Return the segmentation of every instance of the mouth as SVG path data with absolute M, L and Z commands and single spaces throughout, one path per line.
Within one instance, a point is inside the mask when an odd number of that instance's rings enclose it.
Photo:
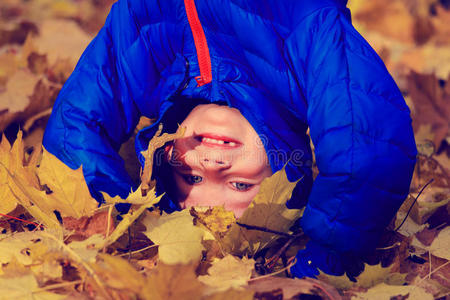
M 235 139 L 226 136 L 209 133 L 204 133 L 196 135 L 195 134 L 195 139 L 203 144 L 207 146 L 216 146 L 230 148 L 234 148 L 239 147 L 243 144 L 241 142 Z

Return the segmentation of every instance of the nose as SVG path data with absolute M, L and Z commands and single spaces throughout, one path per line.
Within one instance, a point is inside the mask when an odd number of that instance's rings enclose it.
M 200 159 L 200 163 L 205 170 L 218 171 L 227 169 L 231 167 L 231 163 L 229 161 L 217 158 L 210 158 L 204 157 Z

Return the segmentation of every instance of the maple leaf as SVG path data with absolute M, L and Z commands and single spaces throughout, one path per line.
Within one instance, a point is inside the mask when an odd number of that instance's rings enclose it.
M 366 292 L 355 292 L 356 296 L 351 298 L 357 300 L 372 300 L 370 299 L 385 300 L 396 299 L 406 297 L 409 299 L 413 299 L 430 300 L 434 299 L 432 295 L 428 293 L 423 289 L 419 287 L 415 286 L 394 286 L 388 285 L 384 283 L 381 283 L 371 288 Z
M 381 263 L 376 265 L 370 265 L 366 264 L 363 272 L 357 277 L 356 276 L 357 283 L 351 281 L 345 274 L 341 276 L 336 276 L 330 275 L 320 272 L 318 279 L 323 281 L 341 290 L 349 289 L 354 286 L 357 286 L 365 288 L 369 288 L 390 279 L 389 275 L 391 272 L 393 266 L 392 265 L 386 268 L 382 268 Z
M 185 264 L 194 261 L 199 261 L 202 254 L 203 247 L 202 242 L 205 232 L 200 228 L 193 225 L 193 219 L 188 210 L 184 210 L 168 214 L 163 213 L 160 217 L 158 213 L 149 213 L 143 218 L 142 223 L 146 228 L 145 235 L 153 242 L 158 245 L 158 254 L 161 261 L 166 264 Z
M 41 162 L 37 172 L 41 185 L 47 186 L 51 192 L 47 197 L 48 203 L 52 210 L 58 210 L 62 216 L 70 216 L 78 219 L 84 216 L 92 216 L 98 205 L 97 201 L 91 196 L 83 174 L 82 167 L 76 170 L 71 169 L 52 154 L 48 152 L 44 148 Z
M 50 65 L 56 64 L 58 60 L 65 59 L 69 59 L 73 68 L 86 47 L 90 43 L 91 37 L 79 28 L 79 26 L 73 20 L 53 19 L 45 19 L 40 26 L 39 35 L 32 39 L 37 51 L 35 52 L 46 54 Z
M 1 189 L 9 189 L 8 196 L 13 196 L 16 202 L 21 204 L 35 219 L 42 223 L 48 228 L 54 230 L 58 236 L 62 237 L 62 229 L 48 201 L 48 198 L 45 192 L 40 190 L 40 185 L 37 177 L 35 173 L 35 166 L 24 166 L 24 153 L 22 137 L 22 132 L 19 130 L 16 140 L 8 152 L 8 145 L 4 142 L 5 138 L 2 139 L 2 145 L 0 148 L 0 169 L 4 171 L 7 178 L 6 185 L 2 185 Z M 10 197 L 6 197 L 7 201 L 12 201 Z
M 0 299 L 9 299 L 50 300 L 55 300 L 64 299 L 67 297 L 65 295 L 55 294 L 39 288 L 37 281 L 33 275 L 29 274 L 24 276 L 7 278 L 9 277 L 0 277 Z
M 179 127 L 175 133 L 171 134 L 165 133 L 161 135 L 163 125 L 161 122 L 157 131 L 154 136 L 149 142 L 147 150 L 140 152 L 145 158 L 145 163 L 144 168 L 141 175 L 141 189 L 144 196 L 149 189 L 155 186 L 155 183 L 151 181 L 153 166 L 153 157 L 156 150 L 161 147 L 166 143 L 175 139 L 183 137 L 186 129 L 185 127 Z
M 280 232 L 287 233 L 295 221 L 301 216 L 302 210 L 296 209 L 288 209 L 285 204 L 290 198 L 293 190 L 298 182 L 289 182 L 286 174 L 285 167 L 271 176 L 263 180 L 258 193 L 242 216 L 236 221 L 242 224 L 260 227 Z M 235 223 L 231 225 L 229 232 L 220 241 L 226 252 L 236 255 L 248 254 L 252 256 L 261 249 L 267 247 L 279 237 L 273 233 L 247 229 Z
M 201 276 L 197 277 L 199 281 L 205 284 L 209 287 L 207 294 L 211 294 L 218 292 L 225 291 L 229 289 L 238 289 L 246 285 L 251 276 L 254 269 L 255 260 L 246 258 L 240 259 L 228 254 L 224 258 L 213 261 L 211 266 L 208 270 L 208 275 Z
M 338 300 L 342 299 L 337 290 L 333 287 L 321 281 L 310 278 L 300 279 L 297 278 L 293 279 L 289 278 L 271 277 L 258 278 L 258 277 L 249 283 L 249 288 L 260 294 L 272 293 L 277 290 L 281 290 L 282 292 L 283 299 L 296 299 L 300 294 L 318 295 L 325 299 L 333 299 Z
M 196 266 L 192 264 L 174 265 L 168 265 L 160 263 L 156 269 L 151 273 L 146 282 L 143 290 L 140 294 L 142 298 L 152 300 L 176 300 L 180 299 L 189 300 L 195 300 L 202 299 L 204 290 L 204 285 L 198 281 L 195 272 Z
M 154 188 L 145 196 L 140 196 L 146 201 L 137 201 L 143 204 L 138 204 L 131 207 L 130 211 L 124 215 L 122 220 L 116 227 L 112 233 L 107 237 L 103 243 L 96 245 L 97 248 L 102 248 L 107 246 L 111 244 L 124 234 L 131 225 L 134 222 L 149 208 L 153 206 L 158 203 L 163 195 L 156 197 Z M 109 197 L 110 201 L 115 198 Z M 136 195 L 130 196 L 135 197 Z
M 194 224 L 198 225 L 202 225 L 213 234 L 216 238 L 223 238 L 224 236 L 229 230 L 232 224 L 236 222 L 236 219 L 232 211 L 228 211 L 222 206 L 215 206 L 207 209 L 203 211 L 200 208 L 192 207 L 190 211 L 191 215 L 194 216 Z
M 449 126 L 448 117 L 450 114 L 450 92 L 445 90 L 439 86 L 439 82 L 434 75 L 424 75 L 413 72 L 408 76 L 408 87 L 413 105 L 413 127 L 415 132 L 419 131 L 420 127 L 427 124 L 431 124 L 432 131 L 435 135 L 430 139 L 434 142 L 435 149 L 438 149 L 442 142 L 449 134 Z
M 129 292 L 131 294 L 138 294 L 143 288 L 145 284 L 145 278 L 129 263 L 124 259 L 106 254 L 99 254 L 97 263 L 92 263 L 91 266 L 99 276 L 104 283 L 110 288 Z
M 450 227 L 446 226 L 445 228 L 441 230 L 435 239 L 434 239 L 429 248 L 429 251 L 435 256 L 450 260 L 450 252 L 449 248 L 450 242 Z

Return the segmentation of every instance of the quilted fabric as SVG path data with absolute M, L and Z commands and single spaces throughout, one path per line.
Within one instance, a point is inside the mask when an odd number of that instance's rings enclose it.
M 308 200 L 302 223 L 303 230 L 321 247 L 342 253 L 361 253 L 373 248 L 379 236 L 407 195 L 415 162 L 416 150 L 409 111 L 398 88 L 379 57 L 351 25 L 350 14 L 344 0 L 218 0 L 196 1 L 198 15 L 204 30 L 210 52 L 213 81 L 198 88 L 194 79 L 199 73 L 196 50 L 182 0 L 119 0 L 113 7 L 104 26 L 83 54 L 75 70 L 64 86 L 56 102 L 44 136 L 44 147 L 74 169 L 83 164 L 84 174 L 92 193 L 98 197 L 98 191 L 105 191 L 112 195 L 126 196 L 132 187 L 132 183 L 117 152 L 120 146 L 132 133 L 141 115 L 162 120 L 166 113 L 181 103 L 195 103 L 197 98 L 238 108 L 262 138 L 274 173 L 288 162 L 287 170 L 290 181 L 303 177 L 287 206 L 297 207 Z M 309 126 L 320 175 L 312 182 L 310 142 L 306 132 Z M 145 149 L 155 127 L 143 129 L 136 141 L 137 153 Z

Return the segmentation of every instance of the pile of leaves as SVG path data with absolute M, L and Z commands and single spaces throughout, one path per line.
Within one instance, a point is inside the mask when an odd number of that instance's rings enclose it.
M 307 298 L 309 294 L 324 299 L 443 299 L 450 294 L 450 158 L 449 116 L 450 112 L 450 5 L 444 0 L 349 0 L 355 26 L 379 53 L 404 94 L 411 111 L 419 156 L 409 196 L 384 234 L 376 251 L 367 259 L 364 272 L 353 283 L 345 276 L 319 275 L 318 279 L 290 279 L 289 269 L 298 250 L 303 248 L 308 238 L 293 224 L 302 214 L 302 210 L 287 210 L 284 205 L 296 184 L 287 180 L 283 169 L 264 181 L 259 193 L 243 216 L 239 219 L 221 207 L 192 209 L 168 214 L 159 211 L 151 175 L 152 154 L 155 149 L 182 134 L 157 136 L 150 142 L 146 166 L 140 178 L 138 168 L 129 157 L 135 156 L 132 141 L 123 147 L 122 154 L 126 157 L 127 165 L 142 185 L 125 199 L 104 195 L 106 203 L 100 205 L 91 197 L 80 169 L 73 171 L 40 146 L 46 121 L 58 92 L 72 71 L 84 48 L 102 24 L 112 2 L 108 0 L 3 0 L 0 4 L 0 130 L 4 132 L 0 145 L 0 299 L 225 299 L 276 299 Z M 120 215 L 115 208 L 116 203 L 128 203 L 132 206 L 128 214 Z M 140 127 L 149 123 L 144 119 Z

